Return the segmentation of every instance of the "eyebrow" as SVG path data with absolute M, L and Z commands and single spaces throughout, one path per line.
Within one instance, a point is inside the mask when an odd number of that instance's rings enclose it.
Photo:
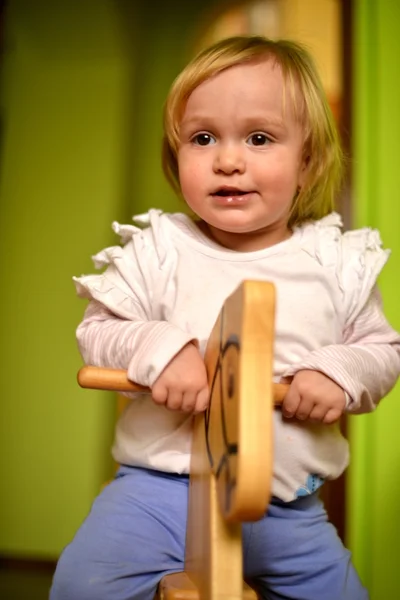
M 276 128 L 282 130 L 286 130 L 285 122 L 282 119 L 270 116 L 261 115 L 259 116 L 253 116 L 243 119 L 246 127 L 251 128 L 260 129 L 258 128 L 267 129 L 270 127 Z M 214 118 L 207 115 L 198 114 L 188 119 L 183 119 L 180 126 L 185 129 L 190 128 L 188 129 L 200 127 L 211 130 L 215 122 Z
M 204 127 L 205 124 L 211 124 L 213 119 L 208 116 L 199 114 L 187 119 L 183 118 L 181 122 L 181 126 L 187 127 L 191 128 L 200 126 Z
M 250 127 L 253 125 L 256 127 L 260 127 L 267 128 L 271 127 L 278 128 L 282 130 L 287 130 L 284 121 L 280 118 L 269 116 L 261 115 L 259 116 L 253 116 L 245 119 L 246 124 Z

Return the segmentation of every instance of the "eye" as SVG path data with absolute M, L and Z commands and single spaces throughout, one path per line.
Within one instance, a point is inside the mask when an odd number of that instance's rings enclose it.
M 192 137 L 192 141 L 195 145 L 204 146 L 215 144 L 216 140 L 215 137 L 208 133 L 199 133 Z
M 271 141 L 271 140 L 266 134 L 262 133 L 253 133 L 255 134 L 251 134 L 247 140 L 247 143 L 252 146 L 263 146 L 267 145 L 272 142 Z

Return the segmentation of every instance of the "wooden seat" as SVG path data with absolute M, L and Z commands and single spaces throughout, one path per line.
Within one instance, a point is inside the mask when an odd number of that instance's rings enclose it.
M 189 576 L 184 572 L 167 575 L 161 580 L 155 600 L 201 600 L 199 589 L 193 584 Z M 257 595 L 253 589 L 244 582 L 241 599 L 244 600 L 257 600 Z M 228 599 L 228 596 L 223 597 Z
M 275 294 L 273 285 L 266 282 L 246 281 L 225 302 L 208 342 L 205 358 L 211 394 L 209 407 L 206 413 L 194 418 L 185 563 L 185 572 L 166 575 L 160 583 L 156 598 L 160 600 L 256 600 L 257 594 L 243 582 L 241 522 L 259 520 L 265 513 L 269 504 L 272 469 L 272 409 L 283 400 L 287 385 L 272 385 L 272 370 Z M 126 372 L 84 366 L 77 379 L 82 387 L 127 391 L 144 390 L 127 380 Z

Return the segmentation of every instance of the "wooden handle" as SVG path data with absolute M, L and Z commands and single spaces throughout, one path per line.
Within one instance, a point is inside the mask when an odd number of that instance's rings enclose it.
M 280 406 L 283 402 L 284 399 L 289 389 L 290 385 L 286 384 L 274 383 L 273 386 L 273 395 L 274 403 L 276 406 Z
M 127 377 L 127 371 L 122 369 L 117 369 L 89 366 L 85 366 L 80 369 L 77 377 L 79 385 L 83 388 L 125 392 L 149 392 L 150 388 L 131 382 Z
M 79 370 L 77 379 L 80 386 L 87 389 L 96 389 L 121 392 L 150 392 L 150 388 L 138 384 L 131 381 L 127 378 L 127 371 L 122 369 L 117 369 L 89 366 L 85 366 Z M 274 404 L 281 405 L 286 394 L 289 388 L 289 384 L 273 384 L 273 388 Z

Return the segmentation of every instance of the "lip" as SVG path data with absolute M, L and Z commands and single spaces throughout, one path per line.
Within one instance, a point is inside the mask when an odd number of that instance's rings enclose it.
M 254 196 L 254 192 L 246 192 L 239 194 L 231 193 L 233 194 L 220 195 L 216 193 L 210 194 L 215 204 L 219 206 L 234 207 L 239 207 L 244 205 L 251 201 L 252 197 Z

